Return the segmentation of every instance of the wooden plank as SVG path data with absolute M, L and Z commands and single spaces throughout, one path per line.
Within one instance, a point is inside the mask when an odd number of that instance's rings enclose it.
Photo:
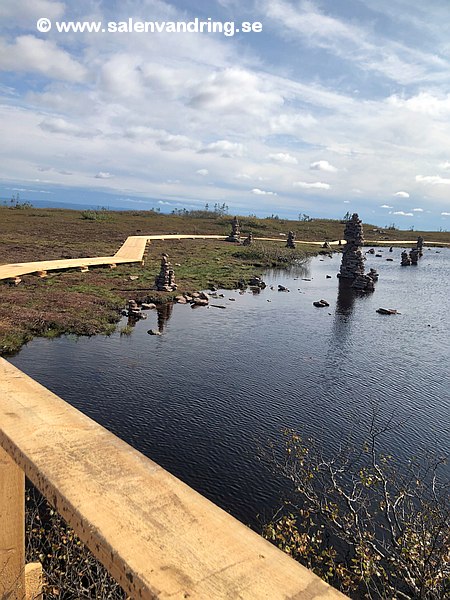
M 25 517 L 24 508 L 25 504 L 24 493 L 25 487 L 24 472 L 0 446 L 0 598 L 6 598 L 10 600 L 23 600 L 25 587 L 24 573 L 25 561 L 25 544 L 24 537 Z
M 161 598 L 208 600 L 239 598 L 243 600 L 320 599 L 327 600 L 343 598 L 341 594 L 239 522 L 166 471 L 8 363 L 0 358 L 0 443 L 25 471 L 27 475 L 51 502 L 132 598 L 153 599 Z
M 35 562 L 37 563 L 30 563 L 26 564 L 25 569 L 25 600 L 43 600 L 43 575 L 42 564 Z

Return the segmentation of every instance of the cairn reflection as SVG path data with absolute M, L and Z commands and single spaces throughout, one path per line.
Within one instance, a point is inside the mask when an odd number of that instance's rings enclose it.
M 167 323 L 172 316 L 173 308 L 173 302 L 168 302 L 161 305 L 157 306 L 157 321 L 158 329 L 159 333 L 163 333 Z

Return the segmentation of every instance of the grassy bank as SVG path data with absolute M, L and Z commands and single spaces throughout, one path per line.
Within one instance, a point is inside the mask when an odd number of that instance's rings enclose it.
M 162 302 L 174 295 L 152 291 L 162 251 L 168 253 L 175 270 L 179 294 L 213 286 L 228 288 L 235 287 L 238 281 L 260 273 L 267 267 L 287 265 L 294 260 L 318 251 L 320 247 L 303 245 L 295 251 L 287 250 L 282 242 L 258 242 L 248 248 L 213 240 L 154 241 L 150 246 L 145 266 L 123 265 L 114 270 L 107 268 L 92 268 L 88 273 L 70 272 L 50 272 L 45 280 L 32 275 L 25 276 L 17 288 L 1 283 L 0 306 L 0 354 L 13 353 L 34 336 L 55 336 L 65 332 L 80 335 L 108 334 L 114 331 L 120 310 L 129 298 Z M 146 212 L 77 211 L 54 209 L 13 209 L 0 207 L 0 264 L 66 258 L 113 255 L 128 236 L 164 233 L 229 235 L 232 217 L 203 212 L 180 216 Z M 299 239 L 309 241 L 335 240 L 343 237 L 344 225 L 338 221 L 318 220 L 307 222 L 242 217 L 241 234 L 253 231 L 254 236 L 281 238 L 291 229 Z M 373 225 L 365 225 L 366 239 L 415 239 L 418 233 L 390 230 L 380 234 Z M 450 241 L 449 233 L 423 233 L 424 238 L 445 242 Z

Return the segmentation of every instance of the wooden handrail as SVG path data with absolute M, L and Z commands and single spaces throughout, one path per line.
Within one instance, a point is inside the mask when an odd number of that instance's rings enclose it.
M 253 600 L 264 599 L 336 599 L 345 598 L 311 572 L 153 462 L 3 359 L 0 359 L 0 445 L 63 517 L 127 593 L 135 599 L 182 598 L 213 600 L 239 598 Z M 0 532 L 3 532 L 5 515 L 0 511 Z M 3 477 L 9 478 L 8 472 L 0 471 Z M 0 484 L 5 490 L 5 480 Z

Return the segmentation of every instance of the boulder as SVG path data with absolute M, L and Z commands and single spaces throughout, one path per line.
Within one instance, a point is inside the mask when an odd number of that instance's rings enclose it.
M 194 298 L 191 305 L 192 307 L 193 308 L 199 306 L 208 306 L 209 302 L 209 300 L 201 298 Z
M 381 308 L 381 307 L 377 309 L 376 312 L 380 314 L 386 315 L 401 314 L 395 309 L 389 309 Z
M 162 335 L 161 332 L 160 332 L 156 330 L 151 329 L 146 332 L 150 335 L 160 336 Z
M 322 299 L 318 301 L 314 301 L 313 304 L 316 307 L 328 307 L 330 306 L 328 302 L 325 300 Z

